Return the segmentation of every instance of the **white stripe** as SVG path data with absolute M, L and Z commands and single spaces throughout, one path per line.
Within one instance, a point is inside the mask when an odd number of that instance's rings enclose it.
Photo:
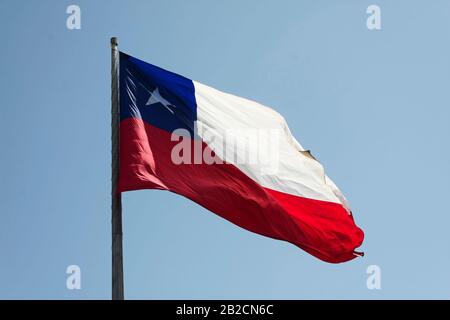
M 225 93 L 194 81 L 197 106 L 197 124 L 199 136 L 220 156 L 235 165 L 248 176 L 263 186 L 277 191 L 308 198 L 339 203 L 347 207 L 345 199 L 343 195 L 330 179 L 326 176 L 322 165 L 308 155 L 300 144 L 291 134 L 284 118 L 278 113 L 272 109 L 253 101 Z M 241 160 L 259 156 L 254 153 L 277 144 L 277 150 L 270 155 L 271 160 L 269 164 L 260 157 L 258 162 Z M 258 139 L 255 144 L 246 132 L 250 132 L 250 136 L 255 132 L 261 132 L 259 137 L 264 137 L 264 132 L 271 133 L 266 138 Z M 236 148 L 229 148 L 230 142 L 229 136 L 234 138 Z M 273 162 L 277 162 L 273 168 Z M 252 141 L 250 146 L 248 141 Z

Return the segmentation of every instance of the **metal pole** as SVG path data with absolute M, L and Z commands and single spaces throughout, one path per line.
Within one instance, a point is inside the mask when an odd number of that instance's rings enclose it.
M 122 237 L 122 213 L 121 194 L 117 189 L 119 173 L 119 137 L 119 127 L 120 123 L 119 102 L 119 54 L 117 38 L 113 37 L 111 40 L 111 121 L 112 165 L 112 174 L 111 179 L 112 187 L 111 191 L 112 227 L 112 300 L 124 300 L 123 272 L 123 260 Z

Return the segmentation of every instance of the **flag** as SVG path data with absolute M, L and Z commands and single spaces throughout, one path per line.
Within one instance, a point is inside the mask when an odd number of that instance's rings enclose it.
M 290 242 L 319 259 L 333 263 L 348 261 L 360 254 L 354 250 L 361 245 L 364 237 L 362 230 L 356 226 L 350 209 L 342 193 L 325 173 L 322 164 L 292 136 L 284 118 L 274 110 L 253 101 L 226 93 L 137 59 L 120 52 L 120 168 L 118 188 L 120 192 L 142 189 L 155 189 L 166 190 L 188 198 L 225 219 L 247 230 L 269 237 Z

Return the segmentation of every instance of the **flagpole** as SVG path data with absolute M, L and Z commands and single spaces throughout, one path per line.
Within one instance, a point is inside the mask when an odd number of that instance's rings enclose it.
M 111 181 L 112 187 L 111 191 L 112 229 L 112 300 L 124 300 L 123 272 L 123 260 L 122 237 L 122 213 L 121 194 L 117 188 L 119 173 L 119 126 L 120 122 L 119 111 L 119 57 L 118 42 L 116 37 L 112 37 L 111 40 L 111 141 L 112 147 L 111 151 L 112 161 L 112 172 Z

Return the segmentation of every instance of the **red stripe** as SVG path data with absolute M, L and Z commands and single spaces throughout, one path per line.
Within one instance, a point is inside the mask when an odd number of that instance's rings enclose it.
M 363 232 L 355 224 L 352 217 L 340 204 L 300 197 L 268 189 L 261 186 L 232 164 L 174 164 L 171 159 L 171 151 L 173 146 L 180 142 L 171 140 L 171 133 L 150 125 L 139 119 L 126 119 L 120 123 L 120 170 L 119 191 L 126 191 L 144 189 L 163 189 L 185 196 L 211 211 L 243 228 L 262 235 L 290 242 L 322 260 L 334 263 L 343 262 L 355 258 L 354 249 L 360 246 L 363 240 Z M 209 147 L 201 141 L 203 150 Z

